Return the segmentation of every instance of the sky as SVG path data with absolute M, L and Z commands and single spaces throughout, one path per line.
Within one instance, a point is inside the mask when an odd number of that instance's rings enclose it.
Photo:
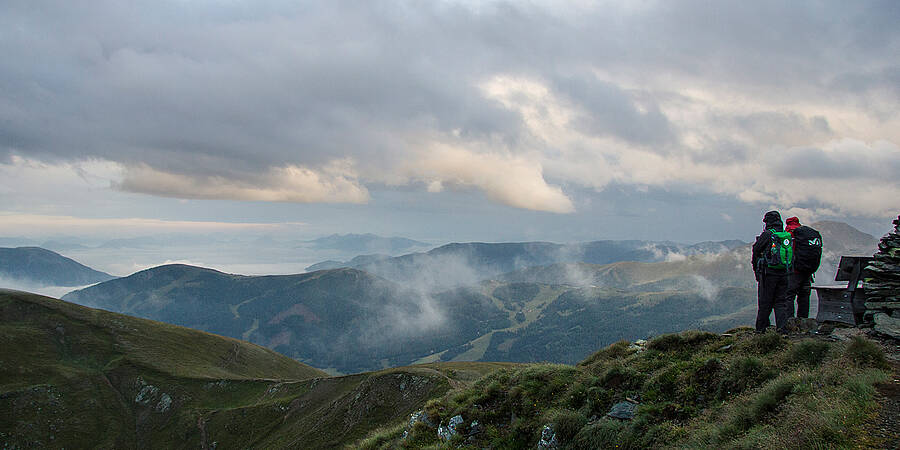
M 334 233 L 373 233 L 435 242 L 540 240 L 564 242 L 610 239 L 670 240 L 684 243 L 725 239 L 751 240 L 761 230 L 763 213 L 772 208 L 805 221 L 840 220 L 880 237 L 900 211 L 900 5 L 897 1 L 379 1 L 72 1 L 4 0 L 0 8 L 0 236 L 43 238 L 51 236 L 125 237 L 166 233 L 316 237 Z

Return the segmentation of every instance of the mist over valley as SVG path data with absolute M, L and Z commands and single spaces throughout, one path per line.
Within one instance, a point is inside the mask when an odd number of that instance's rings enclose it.
M 687 244 L 633 240 L 559 244 L 546 242 L 446 244 L 427 251 L 397 255 L 369 254 L 307 266 L 311 272 L 280 275 L 237 275 L 189 264 L 165 264 L 71 292 L 61 297 L 66 301 L 183 326 L 257 343 L 330 373 L 354 373 L 417 363 L 443 361 L 577 362 L 598 347 L 623 339 L 638 339 L 691 327 L 719 331 L 750 323 L 755 313 L 755 283 L 749 265 L 749 244 L 738 240 Z M 826 280 L 840 252 L 874 249 L 875 238 L 843 224 L 821 223 L 827 254 L 818 280 Z M 338 235 L 323 240 L 298 242 L 290 251 L 320 257 L 322 241 L 339 248 Z M 123 254 L 153 248 L 153 239 L 116 241 L 115 248 Z M 371 235 L 347 235 L 348 246 L 357 251 L 359 240 L 408 243 L 397 238 L 381 240 Z M 262 249 L 284 247 L 284 242 L 273 239 L 254 239 Z M 112 248 L 112 243 L 92 248 Z

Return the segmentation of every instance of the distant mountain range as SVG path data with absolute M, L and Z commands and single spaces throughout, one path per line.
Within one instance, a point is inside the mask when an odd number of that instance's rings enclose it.
M 349 373 L 420 362 L 445 361 L 535 361 L 576 362 L 597 347 L 622 338 L 633 339 L 694 327 L 720 331 L 752 321 L 756 306 L 756 284 L 749 266 L 749 244 L 737 240 L 689 245 L 640 241 L 599 241 L 574 245 L 538 242 L 494 244 L 480 243 L 449 244 L 426 252 L 400 256 L 368 255 L 351 259 L 356 268 L 337 268 L 296 275 L 247 277 L 184 265 L 161 266 L 71 293 L 64 300 L 248 340 L 274 349 L 309 364 L 336 373 Z M 844 252 L 876 243 L 874 237 L 828 222 L 815 225 L 824 235 L 826 254 L 822 273 L 836 261 L 835 249 Z
M 116 278 L 109 274 L 95 270 L 52 251 L 37 247 L 19 247 L 15 248 L 0 248 L 0 278 L 8 280 L 48 286 L 82 286 L 109 280 Z
M 708 327 L 722 330 L 743 322 L 730 315 L 756 305 L 750 270 L 737 271 L 737 252 L 727 252 L 715 258 L 697 254 L 672 262 L 601 265 L 578 264 L 536 267 L 500 276 L 504 281 L 487 281 L 468 286 L 433 292 L 412 289 L 356 269 L 342 268 L 297 275 L 256 277 L 236 276 L 190 266 L 176 265 L 155 268 L 65 295 L 64 300 L 241 338 L 267 346 L 311 365 L 345 373 L 420 362 L 447 361 L 538 361 L 577 362 L 596 347 L 625 337 L 634 339 L 699 325 L 715 317 L 722 318 Z
M 338 250 L 346 253 L 380 253 L 392 255 L 416 249 L 428 248 L 432 245 L 423 242 L 400 237 L 383 237 L 368 233 L 366 234 L 335 234 L 313 240 L 303 241 L 301 245 L 316 249 Z
M 84 307 L 33 294 L 0 289 L 0 440 L 5 448 L 161 448 L 184 449 L 205 448 L 341 448 L 364 437 L 371 430 L 401 420 L 450 388 L 508 364 L 431 365 L 332 378 L 323 372 L 256 345 L 180 327 Z
M 441 246 L 424 253 L 414 253 L 396 257 L 381 255 L 363 255 L 346 262 L 328 261 L 307 267 L 308 271 L 350 267 L 356 268 L 402 284 L 425 285 L 432 288 L 450 288 L 469 284 L 523 268 L 560 263 L 572 263 L 607 264 L 622 261 L 652 262 L 704 253 L 716 253 L 747 245 L 743 241 L 734 240 L 687 245 L 667 242 L 628 240 L 624 241 L 598 241 L 574 244 L 560 244 L 545 242 L 503 243 L 454 243 Z

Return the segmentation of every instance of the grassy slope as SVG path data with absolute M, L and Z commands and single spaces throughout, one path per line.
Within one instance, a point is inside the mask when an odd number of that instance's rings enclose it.
M 124 361 L 176 377 L 234 378 L 280 378 L 299 379 L 326 376 L 323 372 L 300 363 L 263 347 L 233 339 L 172 325 L 84 307 L 43 296 L 11 291 L 0 291 L 0 309 L 3 319 L 2 326 L 11 332 L 3 333 L 6 339 L 15 339 L 19 336 L 33 338 L 30 345 L 14 346 L 10 347 L 24 350 L 5 355 L 9 363 L 27 367 L 36 367 L 36 361 L 63 361 L 66 368 L 101 369 L 111 364 Z
M 400 424 L 380 430 L 354 445 L 364 448 L 534 448 L 545 425 L 552 425 L 563 448 L 844 448 L 859 444 L 877 446 L 865 433 L 862 426 L 875 410 L 873 385 L 889 377 L 880 347 L 860 337 L 846 343 L 809 339 L 787 340 L 775 334 L 756 335 L 749 329 L 737 330 L 729 336 L 693 331 L 656 337 L 641 352 L 622 341 L 603 349 L 576 366 L 542 364 L 526 365 L 488 375 L 467 388 L 455 390 L 424 407 L 431 421 L 445 423 L 458 413 L 465 420 L 459 429 L 464 435 L 473 431 L 472 421 L 478 421 L 482 430 L 469 439 L 459 436 L 447 443 L 439 442 L 435 430 L 420 423 L 410 429 L 408 438 L 400 439 L 407 427 Z M 621 421 L 605 416 L 611 406 L 628 398 L 640 401 L 634 421 Z
M 436 364 L 331 378 L 322 372 L 255 345 L 184 328 L 83 307 L 37 295 L 11 291 L 0 292 L 0 447 L 111 448 L 210 448 L 215 441 L 219 448 L 318 448 L 340 446 L 421 408 L 425 401 L 507 364 Z

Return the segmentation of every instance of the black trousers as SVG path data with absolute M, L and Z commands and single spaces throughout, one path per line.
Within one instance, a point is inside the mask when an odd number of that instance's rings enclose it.
M 796 299 L 796 317 L 805 318 L 809 318 L 809 310 L 812 274 L 804 272 L 798 272 L 794 271 L 790 276 L 788 288 L 788 301 L 793 311 L 795 297 Z
M 787 293 L 788 291 L 789 275 L 786 273 L 765 273 L 761 276 L 758 287 L 758 312 L 756 322 L 756 330 L 763 333 L 770 324 L 769 317 L 774 308 L 777 329 L 781 330 L 787 325 L 787 320 L 793 316 L 793 306 L 789 302 Z

